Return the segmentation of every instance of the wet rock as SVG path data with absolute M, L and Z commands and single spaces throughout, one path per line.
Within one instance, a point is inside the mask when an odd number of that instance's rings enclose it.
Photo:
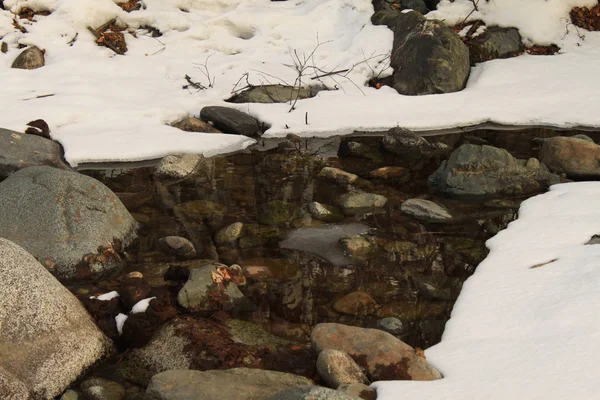
M 524 52 L 525 48 L 520 35 L 518 29 L 514 28 L 488 27 L 484 33 L 475 37 L 468 41 L 467 45 L 471 56 L 471 63 L 478 63 L 494 59 L 502 59 L 516 56 Z
M 395 336 L 401 335 L 404 329 L 404 326 L 401 320 L 395 317 L 386 317 L 388 318 L 383 318 L 377 321 L 377 328 L 389 333 Z
M 44 52 L 37 47 L 33 46 L 22 51 L 16 59 L 12 62 L 11 68 L 24 69 L 35 69 L 45 66 L 45 61 Z
M 384 157 L 379 148 L 380 147 L 370 143 L 366 143 L 350 140 L 342 140 L 338 152 L 338 156 L 343 157 L 358 157 L 367 159 L 375 163 L 380 163 L 384 161 Z
M 208 123 L 201 120 L 195 117 L 190 117 L 182 120 L 172 125 L 176 128 L 189 132 L 212 133 L 221 133 L 221 132 Z
M 115 194 L 102 183 L 90 177 L 76 173 L 49 167 L 28 167 L 12 174 L 0 184 L 0 229 L 0 236 L 13 241 L 26 249 L 61 279 L 72 279 L 76 277 L 99 276 L 116 271 L 121 264 L 118 248 L 129 244 L 136 236 L 135 232 L 137 224 Z
M 247 345 L 260 348 L 267 348 L 273 351 L 280 347 L 288 346 L 292 343 L 285 339 L 273 335 L 269 333 L 261 326 L 252 322 L 236 319 L 231 319 L 227 321 L 227 325 L 230 331 L 232 339 L 237 342 Z
M 414 198 L 416 199 L 410 199 L 403 202 L 400 209 L 404 214 L 408 215 L 421 222 L 442 223 L 446 223 L 452 220 L 452 216 L 446 208 L 434 202 L 427 200 Z
M 343 384 L 338 387 L 337 390 L 346 394 L 352 396 L 365 400 L 377 400 L 377 393 L 375 389 L 370 387 L 365 384 L 361 383 L 350 383 L 348 384 Z
M 431 380 L 440 379 L 441 375 L 437 370 L 416 354 L 414 349 L 386 332 L 375 329 L 368 329 L 333 323 L 322 323 L 315 326 L 311 335 L 311 339 L 314 349 L 319 352 L 327 348 L 339 350 L 348 353 L 361 367 L 365 368 L 371 380 Z
M 429 10 L 423 0 L 402 0 L 401 3 L 402 5 L 402 9 L 411 9 L 418 12 L 422 14 L 426 14 L 430 11 Z
M 172 154 L 162 158 L 155 171 L 154 174 L 158 179 L 163 181 L 182 180 L 191 176 L 192 176 L 204 167 L 204 157 L 200 154 L 187 154 L 180 153 L 176 154 Z
M 253 280 L 258 282 L 262 282 L 270 279 L 274 276 L 269 267 L 265 266 L 255 265 L 247 265 L 243 267 L 243 272 L 246 277 Z
M 267 400 L 357 400 L 357 398 L 349 395 L 342 392 L 327 388 L 312 385 L 310 386 L 299 386 L 287 389 L 280 392 L 271 397 Z
M 88 400 L 122 400 L 125 396 L 125 388 L 117 382 L 111 381 L 101 378 L 89 378 L 82 382 L 81 389 Z
M 153 376 L 146 393 L 151 399 L 204 400 L 247 400 L 266 399 L 287 388 L 313 384 L 306 378 L 286 373 L 256 369 L 242 368 L 234 368 L 226 370 L 197 371 L 193 370 L 172 370 L 163 372 Z
M 313 97 L 323 88 L 319 87 L 299 87 L 276 84 L 274 85 L 266 85 L 254 86 L 238 93 L 226 101 L 233 103 L 281 103 L 292 102 L 297 99 L 305 99 Z
M 319 353 L 317 361 L 317 369 L 322 379 L 326 382 L 329 387 L 336 388 L 342 384 L 357 383 L 369 383 L 367 378 L 363 373 L 361 369 L 349 355 L 341 351 L 326 349 Z
M 245 113 L 232 108 L 216 106 L 203 107 L 200 113 L 200 118 L 207 123 L 212 123 L 214 127 L 225 133 L 243 135 L 251 137 L 259 137 L 261 133 L 260 125 L 258 121 L 254 118 Z
M 319 172 L 318 176 L 335 182 L 339 184 L 345 185 L 354 183 L 358 179 L 357 175 L 349 173 L 338 168 L 330 167 L 325 167 Z
M 6 178 L 12 173 L 24 168 L 31 166 L 38 166 L 45 165 L 67 170 L 71 170 L 67 163 L 63 161 L 61 147 L 57 142 L 33 135 L 28 135 L 14 131 L 0 128 L 0 181 Z
M 410 174 L 408 169 L 403 167 L 395 167 L 392 166 L 388 167 L 384 167 L 371 171 L 370 174 L 371 178 L 376 179 L 391 180 L 400 183 L 405 183 L 410 178 Z
M 60 400 L 80 400 L 80 397 L 77 392 L 76 392 L 72 390 L 67 390 L 60 398 Z
M 205 200 L 195 200 L 175 205 L 173 209 L 176 214 L 184 218 L 197 222 L 203 222 L 208 219 L 212 223 L 221 220 L 227 211 L 227 206 L 218 203 Z
M 235 243 L 238 239 L 242 237 L 243 234 L 244 224 L 240 222 L 236 222 L 223 228 L 224 229 L 219 230 L 215 236 L 215 242 L 220 245 L 224 244 L 228 244 Z
M 552 137 L 544 140 L 540 152 L 540 161 L 546 165 L 550 171 L 558 173 L 564 173 L 571 178 L 596 178 L 600 177 L 600 146 L 592 142 L 582 139 L 570 137 Z
M 381 195 L 369 193 L 349 193 L 342 196 L 340 200 L 340 206 L 344 214 L 349 215 L 356 215 L 356 214 L 373 212 L 384 207 L 387 202 L 387 198 Z
M 0 239 L 0 299 L 0 393 L 14 393 L 18 399 L 37 398 L 49 399 L 59 395 L 87 369 L 110 352 L 113 348 L 110 340 L 100 332 L 92 319 L 78 300 L 29 254 L 24 249 L 5 239 Z
M 322 204 L 317 202 L 311 202 L 308 206 L 308 210 L 312 217 L 321 221 L 326 222 L 338 222 L 344 219 L 344 215 L 342 214 L 340 210 L 335 207 L 326 204 Z
M 403 128 L 391 128 L 385 135 L 382 140 L 383 148 L 387 151 L 400 157 L 400 161 L 403 165 L 411 170 L 417 170 L 422 168 L 425 164 L 433 159 L 439 159 L 447 157 L 451 152 L 451 148 L 443 143 L 431 143 L 418 134 Z
M 176 236 L 168 236 L 159 239 L 159 244 L 165 249 L 171 253 L 175 255 L 185 259 L 193 258 L 197 255 L 194 245 L 187 239 L 182 237 Z
M 581 139 L 587 141 L 591 143 L 595 143 L 595 141 L 591 138 L 588 136 L 584 134 L 579 134 L 571 136 L 572 138 Z
M 377 302 L 366 292 L 357 291 L 346 295 L 336 300 L 333 305 L 334 310 L 339 313 L 358 316 L 366 316 L 375 312 L 377 308 Z
M 279 200 L 274 200 L 263 205 L 258 214 L 258 222 L 265 225 L 274 226 L 278 226 L 289 225 L 290 222 L 301 217 L 303 215 L 298 203 L 295 202 Z
M 550 173 L 543 164 L 534 165 L 530 163 L 528 168 L 527 162 L 517 160 L 505 150 L 485 145 L 481 146 L 469 144 L 464 144 L 452 153 L 448 160 L 443 162 L 434 174 L 429 177 L 428 184 L 432 191 L 451 198 L 476 199 L 486 199 L 505 196 L 513 197 L 545 191 L 551 184 L 560 183 L 559 177 Z
M 237 311 L 242 311 L 254 308 L 249 300 L 244 296 L 235 283 L 226 280 L 219 272 L 219 268 L 223 268 L 228 271 L 227 267 L 220 264 L 211 264 L 192 270 L 187 281 L 183 287 L 179 292 L 177 298 L 179 304 L 184 308 L 198 311 L 217 310 L 225 308 Z M 223 279 L 223 283 L 219 283 L 214 281 Z
M 365 260 L 373 248 L 372 244 L 364 237 L 360 235 L 352 235 L 341 238 L 339 242 L 343 249 L 346 254 L 350 255 L 353 259 L 360 260 Z
M 402 95 L 418 95 L 448 93 L 463 90 L 470 72 L 469 50 L 454 31 L 448 27 L 435 20 L 428 20 L 417 12 L 408 12 L 392 14 L 394 11 L 378 11 L 371 19 L 374 24 L 384 24 L 394 31 L 394 42 L 392 48 L 391 66 L 394 70 L 393 79 L 393 87 Z

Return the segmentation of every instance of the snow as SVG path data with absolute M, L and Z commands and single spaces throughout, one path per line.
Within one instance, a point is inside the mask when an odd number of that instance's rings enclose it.
M 119 297 L 119 295 L 117 291 L 113 291 L 97 296 L 91 296 L 88 298 L 104 301 L 109 301 L 113 299 L 114 298 Z
M 573 399 L 582 400 L 598 398 L 600 387 L 597 378 L 597 364 L 600 357 L 600 319 L 596 316 L 600 299 L 600 245 L 583 245 L 595 234 L 600 233 L 600 183 L 587 182 L 554 185 L 549 192 L 525 201 L 521 207 L 518 220 L 486 243 L 491 252 L 466 282 L 455 305 L 441 342 L 425 351 L 428 361 L 442 372 L 444 379 L 430 382 L 375 382 L 379 400 L 438 399 L 450 400 L 485 399 Z M 556 261 L 534 268 L 530 268 L 555 259 Z
M 241 136 L 182 132 L 168 125 L 185 117 L 196 116 L 205 105 L 228 105 L 249 113 L 272 125 L 265 137 L 280 137 L 292 132 L 304 136 L 325 136 L 347 134 L 355 130 L 383 130 L 398 125 L 419 131 L 450 128 L 489 122 L 524 125 L 533 124 L 600 127 L 600 115 L 595 111 L 599 99 L 600 33 L 586 32 L 583 40 L 567 22 L 571 6 L 591 5 L 596 0 L 497 0 L 479 3 L 480 10 L 470 16 L 492 23 L 517 26 L 528 41 L 541 44 L 554 42 L 561 46 L 562 55 L 549 57 L 524 55 L 516 58 L 482 63 L 473 69 L 467 88 L 459 93 L 418 97 L 402 96 L 387 87 L 378 90 L 364 86 L 372 76 L 391 74 L 384 57 L 391 51 L 392 32 L 384 26 L 371 26 L 370 19 L 373 9 L 370 0 L 292 0 L 280 2 L 261 0 L 144 0 L 145 9 L 126 14 L 111 0 L 5 0 L 6 11 L 0 11 L 0 34 L 8 45 L 8 53 L 1 56 L 0 71 L 4 78 L 0 109 L 2 127 L 22 131 L 28 121 L 41 118 L 49 122 L 52 137 L 64 146 L 66 159 L 73 165 L 84 162 L 131 161 L 157 158 L 173 152 L 195 152 L 210 155 L 241 150 L 255 141 Z M 289 104 L 249 104 L 231 105 L 223 101 L 248 82 L 252 84 L 281 83 L 293 84 L 297 76 L 293 58 L 295 54 L 326 71 L 353 68 L 347 76 L 331 76 L 321 81 L 333 91 L 321 92 L 316 98 L 299 101 L 292 113 Z M 137 35 L 125 34 L 129 50 L 123 57 L 95 44 L 85 25 L 96 27 L 113 18 Z M 36 70 L 16 70 L 9 67 L 20 51 L 17 44 L 34 45 L 46 50 L 46 65 Z M 469 0 L 457 0 L 453 3 L 444 0 L 433 16 L 449 22 L 463 20 L 473 7 Z M 48 16 L 35 16 L 36 22 L 18 20 L 29 31 L 23 34 L 12 26 L 13 13 L 23 7 L 53 12 Z M 206 86 L 215 84 L 205 90 L 183 89 L 186 74 Z M 143 27 L 149 24 L 161 30 L 163 36 L 154 39 Z M 306 76 L 302 83 L 318 84 Z
M 140 313 L 144 313 L 148 307 L 151 300 L 157 298 L 155 297 L 151 297 L 139 301 L 133 306 L 130 312 L 130 314 Z
M 117 329 L 119 335 L 122 335 L 122 332 L 125 321 L 128 319 L 128 315 L 121 313 L 119 313 L 115 318 Z

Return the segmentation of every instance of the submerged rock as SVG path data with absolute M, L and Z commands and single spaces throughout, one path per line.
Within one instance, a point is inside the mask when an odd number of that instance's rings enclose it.
M 176 236 L 168 236 L 159 239 L 159 244 L 165 249 L 171 253 L 175 255 L 185 259 L 190 258 L 194 258 L 196 255 L 196 250 L 193 244 L 187 239 L 182 237 Z
M 321 221 L 326 222 L 338 222 L 344 220 L 344 215 L 335 207 L 326 204 L 322 204 L 317 202 L 311 202 L 308 206 L 308 210 L 313 217 Z
M 336 300 L 333 304 L 333 309 L 339 313 L 358 316 L 364 316 L 372 314 L 377 310 L 377 303 L 367 292 L 357 291 L 348 294 Z
M 373 212 L 384 207 L 387 202 L 387 198 L 381 195 L 369 193 L 349 193 L 342 196 L 340 200 L 340 206 L 344 214 L 349 215 L 354 215 L 362 213 L 368 213 Z
M 251 137 L 259 137 L 261 133 L 260 124 L 256 119 L 245 113 L 232 108 L 217 106 L 209 106 L 202 108 L 200 114 L 200 118 L 204 121 L 211 124 L 219 130 L 225 133 L 243 135 Z
M 442 158 L 446 158 L 451 152 L 451 148 L 443 143 L 431 143 L 421 136 L 409 130 L 401 128 L 391 128 L 384 136 L 382 140 L 383 148 L 388 152 L 398 156 L 401 159 L 397 160 L 410 170 L 419 170 L 429 161 Z M 389 167 L 386 172 L 390 172 Z
M 402 212 L 422 222 L 441 223 L 452 221 L 452 216 L 446 208 L 434 202 L 427 200 L 414 198 L 416 199 L 409 199 L 402 203 L 401 208 L 400 208 Z
M 117 382 L 111 381 L 101 378 L 96 377 L 84 380 L 82 383 L 81 388 L 87 399 L 92 400 L 123 400 L 125 397 L 125 388 Z
M 228 244 L 235 243 L 238 239 L 242 237 L 243 232 L 244 224 L 240 222 L 236 222 L 225 227 L 218 231 L 215 237 L 215 242 L 218 244 Z

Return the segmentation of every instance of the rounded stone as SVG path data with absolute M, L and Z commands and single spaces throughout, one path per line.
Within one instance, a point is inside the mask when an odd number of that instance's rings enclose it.
M 395 317 L 386 317 L 388 318 L 383 318 L 377 321 L 377 328 L 396 336 L 401 334 L 404 328 L 403 324 L 401 320 Z
M 196 251 L 194 245 L 187 239 L 182 237 L 174 236 L 169 236 L 159 239 L 159 243 L 166 249 L 170 252 L 174 254 L 183 258 L 192 258 L 196 256 Z
M 316 364 L 317 370 L 322 379 L 332 388 L 336 388 L 342 384 L 355 383 L 368 383 L 368 379 L 364 374 L 361 369 L 356 363 L 348 354 L 338 350 L 326 349 L 319 353 Z
M 33 46 L 22 51 L 12 63 L 11 68 L 22 69 L 35 69 L 45 66 L 45 61 L 44 52 L 37 47 Z

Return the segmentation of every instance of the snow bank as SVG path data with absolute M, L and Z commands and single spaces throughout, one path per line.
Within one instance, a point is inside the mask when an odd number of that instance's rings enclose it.
M 441 343 L 425 351 L 428 360 L 443 373 L 444 379 L 431 382 L 411 382 L 403 381 L 375 383 L 379 400 L 414 399 L 500 399 L 572 399 L 583 400 L 597 398 L 600 392 L 597 376 L 597 362 L 600 357 L 600 319 L 596 316 L 600 301 L 600 245 L 584 245 L 591 236 L 600 232 L 600 183 L 585 182 L 554 185 L 548 193 L 529 199 L 522 204 L 518 220 L 486 243 L 492 252 L 479 266 L 473 276 L 466 281 L 445 330 Z M 555 259 L 552 263 L 530 268 Z

